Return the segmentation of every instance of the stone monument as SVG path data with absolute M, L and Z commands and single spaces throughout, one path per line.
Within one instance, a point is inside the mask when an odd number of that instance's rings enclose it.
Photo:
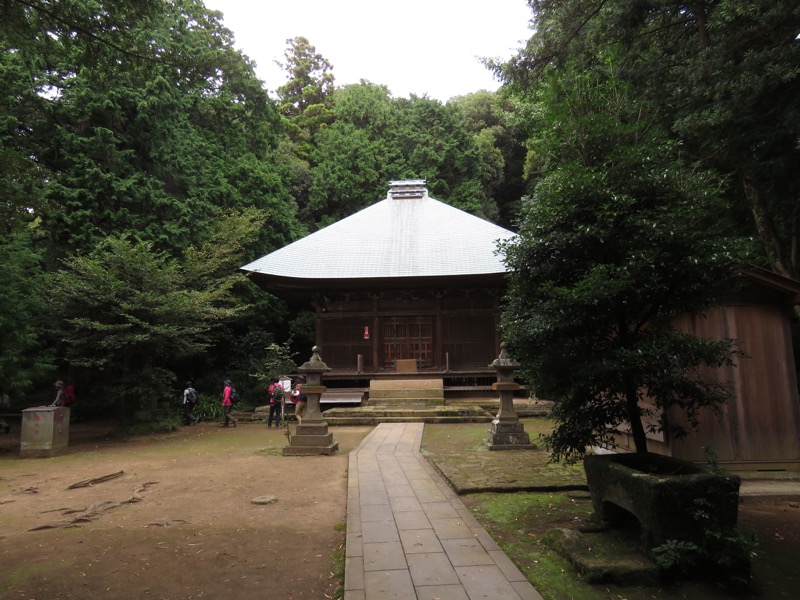
M 500 407 L 489 431 L 488 446 L 490 450 L 523 449 L 536 449 L 530 442 L 529 435 L 524 431 L 524 427 L 514 409 L 513 404 L 513 393 L 521 388 L 514 380 L 514 371 L 519 368 L 519 364 L 511 358 L 508 352 L 506 343 L 501 343 L 500 356 L 489 365 L 497 371 L 497 380 L 491 387 L 500 394 Z
M 332 433 L 328 433 L 328 424 L 324 421 L 320 408 L 320 398 L 327 388 L 321 384 L 322 374 L 331 370 L 322 360 L 319 355 L 319 349 L 315 345 L 312 349 L 312 355 L 309 361 L 300 366 L 298 371 L 305 375 L 306 381 L 302 388 L 307 398 L 306 412 L 297 427 L 294 435 L 290 436 L 290 444 L 283 448 L 283 456 L 324 455 L 333 455 L 338 448 L 338 443 L 333 440 Z

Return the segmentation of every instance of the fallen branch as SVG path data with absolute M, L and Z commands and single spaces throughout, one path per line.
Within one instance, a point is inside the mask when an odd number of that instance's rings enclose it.
M 120 470 L 118 472 L 98 477 L 87 479 L 70 485 L 67 489 L 73 489 L 91 486 L 95 484 L 105 482 L 114 479 L 123 475 L 124 471 Z

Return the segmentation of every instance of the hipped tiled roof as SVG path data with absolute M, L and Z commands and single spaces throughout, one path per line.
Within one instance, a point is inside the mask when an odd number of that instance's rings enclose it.
M 389 196 L 384 200 L 242 267 L 243 271 L 279 277 L 302 279 L 343 279 L 430 277 L 501 274 L 507 271 L 497 251 L 497 241 L 512 238 L 515 233 L 432 198 L 425 192 L 415 198 Z

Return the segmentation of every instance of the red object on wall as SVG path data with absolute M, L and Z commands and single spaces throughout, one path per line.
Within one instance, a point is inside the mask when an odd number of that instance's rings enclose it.
M 369 328 L 370 327 L 366 326 L 364 328 L 364 336 L 363 336 L 365 340 L 369 340 L 370 339 Z

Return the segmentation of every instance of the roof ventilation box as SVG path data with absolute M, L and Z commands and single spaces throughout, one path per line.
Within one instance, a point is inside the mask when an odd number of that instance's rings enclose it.
M 389 197 L 394 200 L 411 199 L 419 199 L 427 197 L 426 180 L 403 180 L 399 181 L 390 181 Z

